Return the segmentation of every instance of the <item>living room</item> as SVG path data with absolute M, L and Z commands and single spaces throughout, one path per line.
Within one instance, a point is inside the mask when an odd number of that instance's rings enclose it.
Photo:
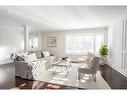
M 126 83 L 127 80 L 126 75 L 127 77 L 126 52 L 127 45 L 126 41 L 127 37 L 126 31 L 127 23 L 126 17 L 127 13 L 127 6 L 1 6 L 0 9 L 0 53 L 1 51 L 0 60 L 0 68 L 1 78 L 0 87 L 2 89 L 126 89 L 127 87 Z M 92 61 L 97 59 L 95 58 L 101 58 L 100 51 L 99 51 L 102 45 L 103 44 L 107 46 L 108 52 L 105 57 L 104 64 L 101 64 L 99 60 L 98 65 L 98 69 L 93 75 L 93 71 L 83 71 L 81 67 L 85 67 L 84 66 L 97 61 Z M 92 56 L 94 55 L 90 61 L 86 62 L 85 58 L 88 57 L 89 52 Z M 80 73 L 86 73 L 86 76 L 82 76 L 78 80 Z M 60 64 L 54 64 L 56 63 L 62 63 Z M 66 65 L 63 61 L 65 61 Z M 117 78 L 117 80 L 114 79 Z

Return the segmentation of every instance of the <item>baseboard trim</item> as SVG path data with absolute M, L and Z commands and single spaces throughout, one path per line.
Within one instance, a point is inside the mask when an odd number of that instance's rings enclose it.
M 7 63 L 12 63 L 14 61 L 6 60 L 8 61 L 4 61 L 0 62 L 0 65 L 9 64 Z
M 127 70 L 125 70 L 118 68 L 118 67 L 111 64 L 106 64 L 108 65 L 120 73 L 126 77 L 127 77 Z

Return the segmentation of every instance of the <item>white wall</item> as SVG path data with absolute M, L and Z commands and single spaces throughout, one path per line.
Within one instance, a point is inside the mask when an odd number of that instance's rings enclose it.
M 110 51 L 108 57 L 108 64 L 121 73 L 126 76 L 127 76 L 127 19 L 125 18 L 124 18 L 120 20 L 111 25 L 109 25 L 108 30 L 108 46 Z
M 24 33 L 20 31 L 19 32 L 18 28 L 17 31 L 15 31 L 16 29 L 12 29 L 11 27 L 6 27 L 5 29 L 2 25 L 2 28 L 0 25 L 0 65 L 3 64 L 10 62 L 9 54 L 13 52 L 20 51 L 18 50 L 23 50 L 24 48 Z
M 81 34 L 88 33 L 93 32 L 91 33 L 97 32 L 101 32 L 106 33 L 107 29 L 108 28 L 103 27 L 105 28 L 97 28 L 89 29 L 75 30 L 65 31 L 61 31 L 53 32 L 55 31 L 49 32 L 43 32 L 42 35 L 42 50 L 46 50 L 50 51 L 50 52 L 58 57 L 62 57 L 67 56 L 71 58 L 73 59 L 71 60 L 77 60 L 78 57 L 82 55 L 69 55 L 65 53 L 65 36 L 71 34 Z M 47 44 L 47 40 L 48 36 L 53 36 L 57 37 L 57 47 L 48 47 Z

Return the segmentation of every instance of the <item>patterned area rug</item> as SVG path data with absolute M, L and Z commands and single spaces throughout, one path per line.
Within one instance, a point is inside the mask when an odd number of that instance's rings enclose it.
M 68 73 L 67 72 L 63 72 L 63 69 L 60 68 L 56 70 L 55 68 L 51 68 L 46 71 L 38 76 L 35 80 L 41 81 L 49 83 L 63 86 L 68 87 L 76 88 L 85 89 L 110 89 L 110 87 L 109 86 L 101 76 L 99 70 L 97 73 L 97 78 L 96 82 L 94 82 L 92 77 L 88 75 L 83 75 L 81 80 L 79 82 L 77 79 L 77 73 L 78 67 L 82 65 L 83 64 L 74 64 L 72 63 L 71 67 Z M 49 84 L 48 86 L 50 86 Z

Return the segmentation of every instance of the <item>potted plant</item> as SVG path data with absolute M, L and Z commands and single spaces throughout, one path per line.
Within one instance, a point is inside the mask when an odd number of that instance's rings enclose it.
M 100 64 L 103 65 L 105 64 L 105 59 L 107 54 L 108 56 L 108 49 L 106 44 L 102 44 L 99 50 L 100 56 L 101 56 L 100 60 Z

